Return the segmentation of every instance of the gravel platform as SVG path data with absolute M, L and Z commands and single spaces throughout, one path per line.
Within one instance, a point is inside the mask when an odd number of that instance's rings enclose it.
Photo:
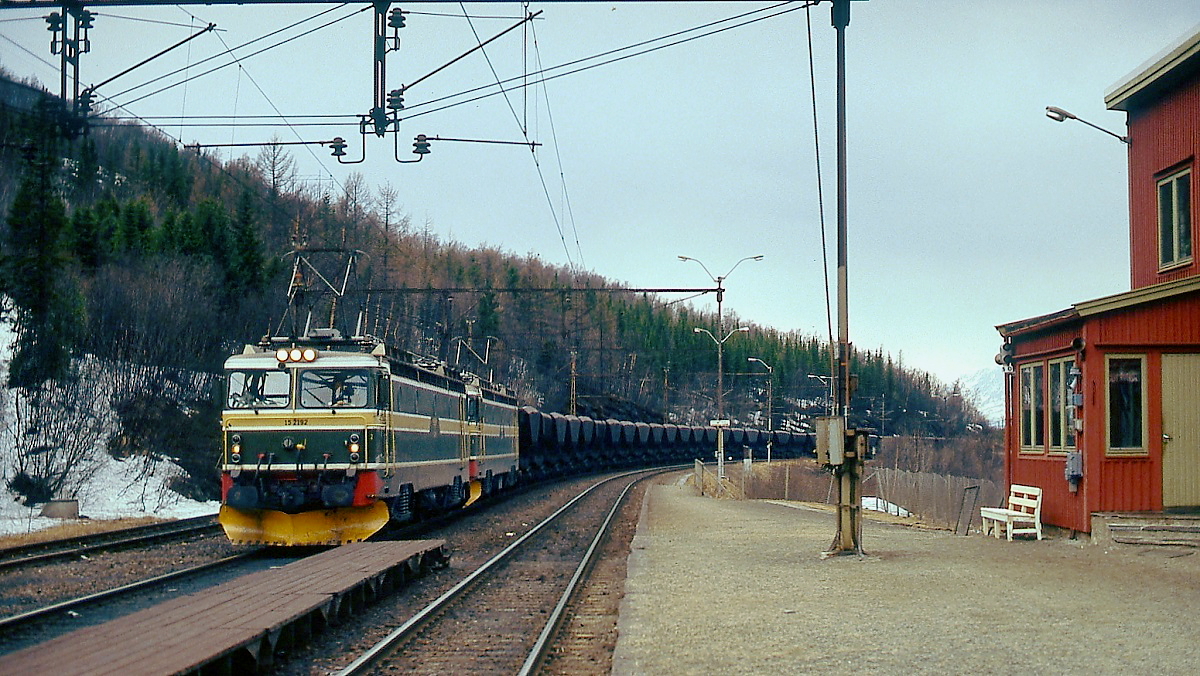
M 1009 542 L 975 534 L 963 536 L 864 519 L 864 556 L 820 556 L 832 541 L 837 526 L 833 512 L 775 502 L 719 500 L 699 496 L 692 487 L 673 483 L 649 488 L 632 546 L 613 662 L 613 674 L 996 673 L 1190 674 L 1200 670 L 1200 561 L 1193 548 L 1116 545 L 1109 549 L 1064 537 Z

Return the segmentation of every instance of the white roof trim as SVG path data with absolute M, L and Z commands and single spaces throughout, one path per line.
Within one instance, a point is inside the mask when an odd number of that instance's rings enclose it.
M 1200 54 L 1200 24 L 1197 24 L 1193 29 L 1139 67 L 1116 84 L 1105 93 L 1105 102 L 1108 109 L 1125 110 L 1130 98 L 1143 91 L 1149 86 L 1186 61 Z

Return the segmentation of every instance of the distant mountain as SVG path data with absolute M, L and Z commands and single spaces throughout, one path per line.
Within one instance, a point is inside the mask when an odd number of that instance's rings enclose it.
M 962 395 L 974 404 L 985 418 L 993 425 L 998 427 L 1003 425 L 1004 419 L 1004 371 L 998 366 L 984 368 L 960 379 Z

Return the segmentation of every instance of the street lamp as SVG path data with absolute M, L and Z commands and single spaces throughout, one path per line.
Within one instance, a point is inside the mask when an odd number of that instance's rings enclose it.
M 735 334 L 749 332 L 749 327 L 739 327 L 731 331 L 722 338 L 718 339 L 710 332 L 706 329 L 699 327 L 694 327 L 693 332 L 697 334 L 702 333 L 706 335 L 716 343 L 718 352 L 718 377 L 717 396 L 718 418 L 724 420 L 723 403 L 723 344 Z
M 699 327 L 694 327 L 693 332 L 697 334 L 702 333 L 706 335 L 716 343 L 718 355 L 718 376 L 717 393 L 718 421 L 713 424 L 718 425 L 717 432 L 718 436 L 717 453 L 717 471 L 718 479 L 725 479 L 724 464 L 724 427 L 728 426 L 728 421 L 724 418 L 723 407 L 723 344 L 735 334 L 749 331 L 749 327 L 739 327 L 731 331 L 722 338 L 718 339 L 706 329 Z
M 745 257 L 736 261 L 733 265 L 724 275 L 714 276 L 703 262 L 691 257 L 680 255 L 678 257 L 682 262 L 693 261 L 700 265 L 705 272 L 716 285 L 717 313 L 717 334 L 721 335 L 723 331 L 723 313 L 722 306 L 724 290 L 723 283 L 732 272 L 742 263 L 749 260 L 760 261 L 765 257 L 761 255 Z M 749 331 L 747 327 L 739 327 L 720 339 L 705 329 L 695 327 L 694 333 L 705 333 L 717 344 L 718 352 L 718 369 L 717 398 L 718 419 L 724 421 L 723 396 L 723 343 L 736 333 Z M 718 479 L 724 479 L 724 427 L 718 429 Z
M 1126 144 L 1131 144 L 1131 139 L 1127 136 L 1123 136 L 1085 120 L 1063 109 L 1053 106 L 1046 107 L 1046 116 L 1051 119 L 1058 122 L 1062 122 L 1068 119 L 1075 120 L 1114 137 Z
M 767 370 L 768 380 L 767 431 L 768 437 L 766 446 L 767 452 L 767 463 L 769 464 L 771 460 L 772 448 L 772 441 L 771 437 L 773 430 L 773 368 L 764 361 L 755 357 L 750 357 L 747 361 L 761 363 Z
M 829 388 L 829 392 L 826 394 L 827 398 L 828 406 L 831 416 L 834 410 L 833 391 L 833 379 L 829 376 L 824 376 L 811 374 L 807 374 L 809 379 L 815 379 L 822 383 L 822 385 Z
M 691 257 L 680 255 L 678 260 L 696 262 L 703 268 L 705 272 L 717 286 L 716 293 L 718 315 L 717 320 L 717 334 L 723 333 L 723 315 L 722 306 L 724 290 L 723 283 L 732 272 L 742 263 L 749 260 L 760 261 L 765 257 L 760 255 L 746 257 L 739 260 L 722 276 L 714 276 L 703 262 Z M 694 329 L 695 333 L 705 332 L 718 344 L 718 387 L 717 396 L 718 418 L 724 419 L 723 404 L 723 356 L 722 348 L 723 344 L 733 333 L 749 331 L 746 327 L 741 327 L 719 340 L 706 330 L 698 328 Z

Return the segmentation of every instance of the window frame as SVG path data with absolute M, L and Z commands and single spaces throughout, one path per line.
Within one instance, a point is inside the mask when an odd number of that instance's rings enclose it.
M 1155 186 L 1157 260 L 1159 272 L 1171 270 L 1192 263 L 1194 255 L 1193 248 L 1191 209 L 1191 178 L 1192 172 L 1190 166 L 1169 173 L 1156 180 Z M 1168 224 L 1166 209 L 1164 209 L 1164 188 L 1168 191 L 1170 216 Z M 1185 188 L 1183 198 L 1184 203 L 1181 208 L 1180 186 Z M 1168 230 L 1171 250 L 1170 254 L 1166 251 Z M 1186 247 L 1186 254 L 1179 251 Z
M 1043 454 L 1046 449 L 1046 422 L 1047 418 L 1046 401 L 1046 363 L 1040 360 L 1018 364 L 1019 422 L 1019 452 L 1023 454 Z M 1027 387 L 1027 371 L 1036 382 Z M 1027 394 L 1032 394 L 1035 400 L 1028 403 Z
M 1143 354 L 1132 354 L 1117 353 L 1105 355 L 1104 391 L 1105 397 L 1104 413 L 1105 455 L 1112 457 L 1149 456 L 1148 432 L 1148 389 L 1147 356 Z M 1113 446 L 1113 363 L 1117 361 L 1134 361 L 1138 362 L 1140 388 L 1138 400 L 1139 411 L 1137 416 L 1140 429 L 1140 446 Z
M 314 410 L 338 408 L 351 408 L 358 409 L 375 407 L 377 392 L 375 381 L 379 376 L 379 370 L 360 367 L 318 367 L 301 369 L 298 374 L 296 389 L 299 409 Z M 348 391 L 344 393 L 338 391 L 343 385 Z
M 231 410 L 286 409 L 292 407 L 292 380 L 290 371 L 282 371 L 277 368 L 239 368 L 229 370 L 225 375 L 225 387 L 226 393 L 224 408 Z
M 1071 369 L 1077 366 L 1075 356 L 1048 360 L 1046 377 L 1047 383 L 1046 430 L 1047 444 L 1050 454 L 1064 454 L 1077 449 L 1078 435 L 1075 425 L 1078 413 L 1073 403 L 1071 383 Z M 1058 414 L 1057 431 L 1055 419 Z

